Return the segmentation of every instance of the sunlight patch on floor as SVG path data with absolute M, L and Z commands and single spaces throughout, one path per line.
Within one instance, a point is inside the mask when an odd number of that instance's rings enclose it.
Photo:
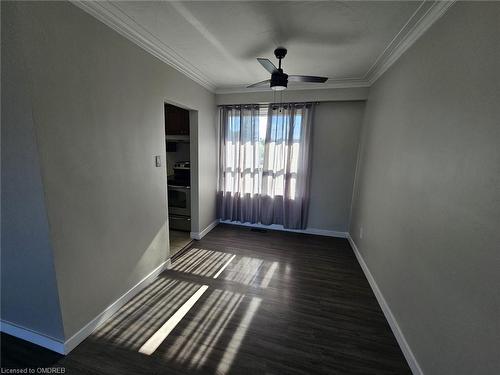
M 203 276 L 213 276 L 213 275 L 221 272 L 220 269 L 230 259 L 234 258 L 233 254 L 209 250 L 193 248 L 180 256 L 174 263 L 170 270 Z
M 244 257 L 239 258 L 235 265 L 230 268 L 226 273 L 224 280 L 232 281 L 246 285 L 250 285 L 255 279 L 258 275 L 260 268 L 264 262 L 263 260 L 257 258 L 242 256 Z
M 267 288 L 275 273 L 279 265 L 278 262 L 273 262 L 269 268 L 268 269 L 265 275 L 260 284 L 260 287 L 263 288 Z
M 107 322 L 94 333 L 95 336 L 101 338 L 107 336 L 110 332 L 118 327 L 138 310 L 142 307 L 145 301 L 151 298 L 151 294 L 155 294 L 161 290 L 167 290 L 179 282 L 174 280 L 166 279 L 158 279 L 142 290 L 138 295 L 131 299 L 128 303 L 124 305 L 116 315 L 114 315 L 113 319 Z
M 190 368 L 202 366 L 210 354 L 212 349 L 217 342 L 240 305 L 244 296 L 240 294 L 227 291 L 215 290 L 208 297 L 196 315 L 187 325 L 183 330 L 181 334 L 169 348 L 166 356 L 170 359 L 175 359 L 178 363 L 188 364 Z
M 208 285 L 202 285 L 159 329 L 142 345 L 138 352 L 145 354 L 150 355 L 156 351 L 156 350 L 168 336 L 182 319 L 196 303 L 208 289 Z M 197 254 L 202 254 L 204 260 L 209 256 L 215 256 L 218 263 L 222 260 L 226 260 L 222 267 L 217 271 L 213 277 L 215 280 L 222 273 L 235 257 L 236 256 L 232 254 L 215 252 L 206 250 L 200 250 Z M 211 273 L 213 266 L 208 267 L 210 268 L 205 267 L 198 271 L 202 274 L 205 272 Z M 192 272 L 193 268 L 191 267 L 184 267 L 181 261 L 180 263 L 179 270 L 186 269 Z M 210 264 L 215 265 L 213 259 Z M 191 254 L 186 254 L 189 259 Z
M 190 284 L 186 287 L 183 281 L 162 280 L 162 282 L 150 288 L 147 299 L 153 297 L 152 308 L 155 312 L 145 312 L 144 329 L 136 330 L 132 336 L 128 334 L 124 338 L 130 345 L 144 337 L 150 337 L 139 349 L 141 354 L 152 355 L 179 325 L 181 330 L 177 331 L 173 339 L 160 355 L 184 365 L 188 368 L 200 370 L 216 353 L 218 357 L 216 364 L 217 373 L 227 373 L 235 359 L 249 327 L 263 299 L 256 297 L 246 297 L 245 293 L 218 289 L 212 289 L 208 285 Z M 172 271 L 226 281 L 259 288 L 267 288 L 280 266 L 279 262 L 268 262 L 258 258 L 245 256 L 238 256 L 234 254 L 204 249 L 193 248 L 180 256 L 173 265 Z M 143 298 L 133 302 L 132 309 L 139 309 L 146 302 Z M 190 314 L 191 309 L 197 304 L 199 304 L 195 314 Z M 167 304 L 173 308 L 168 309 L 162 308 L 162 304 Z M 103 333 L 108 335 L 115 327 Z M 190 313 L 188 321 L 182 321 Z M 161 318 L 170 317 L 165 321 Z
M 228 372 L 243 340 L 246 334 L 246 332 L 255 314 L 259 307 L 261 302 L 261 298 L 253 297 L 244 315 L 232 337 L 222 358 L 217 369 L 217 373 L 222 373 L 224 374 Z
M 203 285 L 173 314 L 167 321 L 138 351 L 144 354 L 151 355 L 161 344 L 170 333 L 177 325 L 181 320 L 189 311 L 204 293 L 208 289 L 208 285 Z
M 235 257 L 235 255 L 232 255 L 232 256 L 223 266 L 213 277 L 215 279 L 223 272 Z

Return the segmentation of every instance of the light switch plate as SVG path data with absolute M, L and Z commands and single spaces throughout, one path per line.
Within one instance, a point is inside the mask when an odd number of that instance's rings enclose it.
M 156 157 L 155 155 L 155 166 L 157 167 L 161 167 L 161 158 L 158 154 Z

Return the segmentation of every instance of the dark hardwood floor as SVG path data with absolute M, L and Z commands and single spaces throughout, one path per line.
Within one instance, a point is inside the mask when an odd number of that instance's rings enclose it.
M 2 334 L 2 367 L 63 366 L 69 374 L 412 374 L 347 241 L 343 239 L 271 231 L 257 232 L 245 228 L 221 225 L 177 257 L 171 270 L 166 271 L 67 356 L 62 357 L 36 346 Z M 170 324 L 180 314 L 181 318 L 174 329 Z M 190 309 L 185 306 L 198 297 Z

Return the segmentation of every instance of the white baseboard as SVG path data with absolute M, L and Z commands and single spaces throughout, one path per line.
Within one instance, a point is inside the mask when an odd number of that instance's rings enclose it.
M 138 293 L 155 279 L 162 271 L 171 267 L 171 261 L 168 259 L 146 276 L 92 320 L 70 338 L 63 342 L 59 340 L 3 320 L 2 319 L 0 326 L 1 331 L 16 337 L 33 343 L 61 354 L 67 354 L 110 318 L 115 313 Z
M 273 225 L 256 224 L 225 220 L 220 220 L 220 223 L 225 224 L 240 226 L 256 228 L 274 230 L 281 231 L 298 233 L 319 235 L 323 236 L 343 238 L 348 238 L 348 233 L 346 232 L 328 230 L 309 228 L 302 230 L 290 229 L 286 229 L 281 225 L 271 224 Z
M 44 347 L 53 351 L 61 354 L 65 354 L 64 346 L 64 342 L 62 341 L 37 332 L 31 330 L 17 325 L 13 323 L 1 320 L 0 325 L 0 331 L 7 334 L 35 344 Z
M 348 240 L 361 267 L 372 289 L 381 308 L 404 355 L 408 363 L 411 370 L 414 375 L 423 375 L 423 372 L 400 328 L 391 310 L 370 271 L 350 234 L 348 234 Z
M 149 284 L 154 281 L 161 272 L 171 267 L 171 261 L 168 259 L 146 276 L 109 306 L 102 312 L 88 323 L 64 343 L 64 354 L 68 354 L 72 350 L 103 324 L 124 305 Z
M 203 230 L 200 232 L 191 232 L 190 235 L 191 238 L 196 240 L 200 240 L 214 228 L 219 224 L 219 219 L 216 219 L 211 223 Z
M 318 235 L 323 236 L 342 238 L 346 238 L 348 237 L 348 233 L 347 232 L 328 230 L 318 229 L 312 228 L 308 228 L 304 230 L 293 230 L 294 232 L 301 233 Z

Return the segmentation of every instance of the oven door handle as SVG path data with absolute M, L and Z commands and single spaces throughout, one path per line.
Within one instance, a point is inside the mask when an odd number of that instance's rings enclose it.
M 169 216 L 169 220 L 182 220 L 191 221 L 191 218 L 187 217 L 173 216 Z
M 190 186 L 186 186 L 174 185 L 167 185 L 167 187 L 177 189 L 190 189 Z

